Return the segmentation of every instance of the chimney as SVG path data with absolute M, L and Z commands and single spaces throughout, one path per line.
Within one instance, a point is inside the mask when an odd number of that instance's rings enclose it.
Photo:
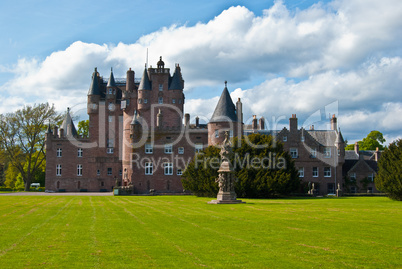
M 130 93 L 134 92 L 134 80 L 135 72 L 130 69 L 132 68 L 129 68 L 129 70 L 127 72 L 126 90 L 126 91 Z
M 258 126 L 256 115 L 253 115 L 252 125 L 252 129 L 255 130 L 257 130 Z
M 376 147 L 376 150 L 374 154 L 375 160 L 377 162 L 378 162 L 381 155 L 381 154 L 378 147 Z
M 260 130 L 265 130 L 265 121 L 264 117 L 261 117 L 259 120 L 259 124 Z
M 289 126 L 290 132 L 296 132 L 298 127 L 298 124 L 296 114 L 292 114 L 292 116 L 289 120 Z
M 355 152 L 358 156 L 359 154 L 359 146 L 358 142 L 355 142 L 354 149 Z
M 199 118 L 197 115 L 196 120 L 196 128 L 200 127 L 199 126 Z
M 330 119 L 331 126 L 331 130 L 337 130 L 337 119 L 335 115 L 336 114 L 333 114 L 331 120 Z
M 189 127 L 190 118 L 190 114 L 188 113 L 187 112 L 184 116 L 185 120 L 184 125 L 187 127 Z
M 59 130 L 59 136 L 60 138 L 64 137 L 64 130 L 65 129 L 61 128 Z
M 240 98 L 238 98 L 238 101 L 236 103 L 236 108 L 237 122 L 242 123 L 243 121 L 242 105 Z
M 55 125 L 53 129 L 53 136 L 56 137 L 57 137 L 58 133 L 58 127 Z

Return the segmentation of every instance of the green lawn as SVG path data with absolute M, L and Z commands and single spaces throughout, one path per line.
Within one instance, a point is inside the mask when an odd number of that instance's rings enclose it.
M 0 196 L 0 268 L 33 268 L 38 267 L 75 268 L 180 267 L 201 267 L 224 268 L 240 267 L 251 268 L 339 268 L 350 267 L 393 268 L 402 267 L 402 203 L 383 197 L 367 197 L 300 199 L 245 200 L 247 204 L 229 205 L 212 205 L 205 203 L 211 199 L 186 196 L 123 197 L 103 196 Z

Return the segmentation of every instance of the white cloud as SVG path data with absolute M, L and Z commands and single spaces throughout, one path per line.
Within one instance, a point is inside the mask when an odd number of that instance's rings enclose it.
M 142 73 L 148 47 L 150 64 L 155 64 L 161 54 L 167 66 L 173 68 L 175 62 L 180 63 L 186 83 L 187 95 L 185 110 L 193 115 L 210 116 L 222 90 L 222 81 L 229 80 L 229 86 L 238 83 L 248 83 L 250 89 L 238 88 L 232 94 L 232 98 L 242 97 L 245 115 L 288 115 L 295 113 L 306 118 L 309 113 L 334 101 L 339 101 L 341 121 L 345 127 L 344 132 L 353 132 L 353 120 L 367 127 L 371 124 L 388 131 L 393 135 L 397 132 L 401 133 L 401 127 L 392 127 L 395 122 L 400 123 L 393 113 L 400 112 L 400 87 L 402 80 L 402 19 L 402 1 L 397 0 L 369 1 L 336 0 L 327 5 L 316 4 L 305 10 L 289 11 L 283 2 L 278 1 L 258 17 L 245 7 L 238 6 L 227 9 L 207 23 L 199 23 L 193 26 L 173 25 L 141 37 L 133 44 L 90 44 L 77 41 L 64 50 L 52 53 L 45 59 L 20 59 L 12 70 L 16 77 L 0 87 L 2 97 L 0 113 L 11 111 L 25 102 L 29 103 L 49 101 L 62 110 L 77 103 L 85 103 L 93 68 L 97 66 L 102 76 L 109 77 L 110 67 L 114 68 L 115 77 L 125 77 L 126 70 L 132 66 L 138 78 Z M 215 91 L 203 91 L 203 86 L 214 87 Z M 10 71 L 8 67 L 0 66 L 1 71 Z

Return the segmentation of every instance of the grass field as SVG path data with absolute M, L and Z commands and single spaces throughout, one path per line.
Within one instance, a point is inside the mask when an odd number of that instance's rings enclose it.
M 37 267 L 74 268 L 180 267 L 185 268 L 192 267 L 229 268 L 236 267 L 259 268 L 341 268 L 350 267 L 393 268 L 402 267 L 402 203 L 383 197 L 369 197 L 298 199 L 246 200 L 247 204 L 229 205 L 210 205 L 205 203 L 211 199 L 186 196 L 125 197 L 71 196 L 10 196 L 0 195 L 0 268 L 33 268 Z

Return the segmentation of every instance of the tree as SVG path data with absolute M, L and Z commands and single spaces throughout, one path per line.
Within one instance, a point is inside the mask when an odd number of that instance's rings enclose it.
M 251 135 L 238 138 L 233 139 L 232 143 L 233 147 L 233 156 L 231 162 L 235 170 L 235 175 L 238 180 L 235 186 L 235 191 L 239 197 L 250 197 L 261 198 L 287 194 L 299 190 L 300 186 L 300 181 L 298 173 L 288 152 L 284 150 L 281 143 L 274 144 L 274 139 L 270 136 L 258 134 L 251 134 Z M 183 174 L 182 179 L 183 187 L 199 196 L 213 196 L 217 194 L 218 190 L 218 184 L 214 181 L 218 176 L 218 170 L 220 163 L 219 148 L 211 146 L 204 150 L 202 155 L 197 155 L 189 164 Z
M 14 113 L 9 113 L 5 115 L 0 115 L 0 145 L 5 151 L 8 163 L 17 169 L 21 175 L 25 186 L 25 191 L 29 191 L 30 185 L 34 176 L 42 168 L 45 161 L 45 135 L 47 128 L 46 123 L 59 121 L 60 117 L 56 112 L 54 107 L 47 103 L 31 106 L 27 106 L 18 110 Z
M 78 129 L 77 131 L 78 135 L 83 136 L 81 137 L 87 138 L 89 134 L 89 120 L 83 120 L 78 122 Z
M 366 138 L 362 138 L 364 139 L 362 141 L 358 141 L 359 149 L 360 150 L 376 150 L 377 146 L 380 150 L 384 150 L 384 146 L 382 144 L 386 141 L 384 138 L 382 133 L 378 131 L 374 130 L 368 134 Z M 349 144 L 351 145 L 347 145 L 345 149 L 348 150 L 353 150 L 354 148 L 354 144 Z
M 384 150 L 378 163 L 378 174 L 375 178 L 375 184 L 377 189 L 388 194 L 391 199 L 402 201 L 402 139 L 393 142 Z

